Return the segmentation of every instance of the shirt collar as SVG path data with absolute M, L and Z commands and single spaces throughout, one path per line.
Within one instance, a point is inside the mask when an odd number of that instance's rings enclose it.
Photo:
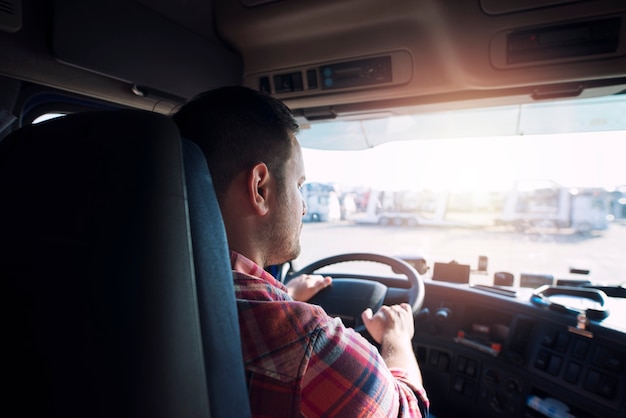
M 230 252 L 231 264 L 232 270 L 237 272 L 242 273 L 256 277 L 265 281 L 271 285 L 286 291 L 284 284 L 275 279 L 272 275 L 254 262 L 241 254 L 231 250 Z

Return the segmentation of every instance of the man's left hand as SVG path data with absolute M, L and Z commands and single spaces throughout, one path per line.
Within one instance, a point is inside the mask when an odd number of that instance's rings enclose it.
M 330 276 L 314 275 L 308 275 L 300 275 L 290 280 L 286 285 L 288 293 L 295 301 L 307 301 L 317 294 L 321 290 L 332 284 L 332 279 Z

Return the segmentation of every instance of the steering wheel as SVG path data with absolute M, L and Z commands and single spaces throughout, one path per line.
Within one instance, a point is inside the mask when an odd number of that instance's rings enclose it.
M 405 275 L 407 280 L 358 274 L 323 274 L 333 277 L 332 285 L 322 290 L 308 302 L 322 306 L 330 316 L 340 317 L 347 327 L 351 327 L 361 333 L 365 331 L 365 327 L 361 319 L 361 314 L 368 306 L 375 313 L 384 303 L 395 304 L 402 302 L 407 302 L 411 305 L 414 316 L 418 313 L 422 306 L 424 298 L 424 283 L 422 278 L 412 266 L 404 261 L 397 258 L 371 253 L 349 253 L 325 258 L 311 264 L 290 275 L 291 278 L 303 274 L 313 274 L 318 270 L 324 267 L 344 262 L 365 261 L 380 263 L 391 267 L 393 272 Z

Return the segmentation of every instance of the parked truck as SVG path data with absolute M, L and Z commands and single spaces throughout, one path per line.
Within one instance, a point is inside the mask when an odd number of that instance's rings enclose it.
M 410 191 L 393 191 L 371 190 L 367 196 L 366 212 L 356 219 L 357 223 L 402 226 L 433 225 L 440 225 L 446 223 L 445 218 L 447 199 L 447 193 L 437 193 Z
M 516 229 L 524 231 L 530 228 L 545 228 L 570 229 L 576 232 L 581 233 L 607 229 L 609 212 L 607 191 L 597 188 L 572 188 L 564 187 L 550 181 L 516 181 L 506 200 L 501 217 L 497 220 L 497 224 L 514 226 Z
M 308 222 L 319 222 L 338 221 L 341 217 L 341 206 L 338 195 L 333 185 L 320 183 L 305 183 L 302 188 L 302 192 L 303 198 L 307 206 L 307 213 L 303 216 L 303 221 Z

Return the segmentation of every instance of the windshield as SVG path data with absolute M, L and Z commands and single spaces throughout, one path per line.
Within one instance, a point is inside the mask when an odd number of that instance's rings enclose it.
M 305 127 L 301 135 L 307 178 L 303 192 L 308 208 L 302 233 L 302 255 L 293 263 L 299 268 L 324 257 L 349 252 L 373 252 L 402 257 L 412 263 L 423 258 L 429 267 L 424 276 L 439 279 L 443 270 L 452 281 L 532 287 L 547 283 L 588 280 L 596 284 L 620 284 L 626 281 L 626 172 L 624 168 L 626 145 L 626 100 L 623 95 L 606 98 L 523 106 L 512 106 L 397 116 L 359 121 L 340 121 Z M 310 146 L 333 147 L 334 151 L 315 149 Z M 462 268 L 451 271 L 451 263 Z

